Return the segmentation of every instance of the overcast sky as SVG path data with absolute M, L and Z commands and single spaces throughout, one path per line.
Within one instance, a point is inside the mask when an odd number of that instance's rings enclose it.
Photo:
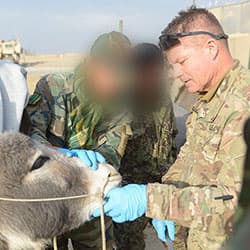
M 119 18 L 124 20 L 124 33 L 128 35 L 132 41 L 137 42 L 143 41 L 156 42 L 161 31 L 180 9 L 186 8 L 192 4 L 193 0 L 42 0 L 0 0 L 1 4 L 0 11 L 0 39 L 8 39 L 19 38 L 24 48 L 35 53 L 59 53 L 84 51 L 88 49 L 98 34 L 118 29 Z M 209 0 L 197 0 L 199 5 L 207 4 Z M 211 2 L 225 2 L 224 0 L 210 1 Z

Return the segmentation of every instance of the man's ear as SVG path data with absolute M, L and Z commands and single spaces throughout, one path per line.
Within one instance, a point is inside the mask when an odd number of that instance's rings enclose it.
M 218 55 L 219 50 L 217 41 L 214 39 L 210 39 L 207 41 L 207 45 L 206 46 L 208 50 L 208 52 L 212 59 L 215 60 Z

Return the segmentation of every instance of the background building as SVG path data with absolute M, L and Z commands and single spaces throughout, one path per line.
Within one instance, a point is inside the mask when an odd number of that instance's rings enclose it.
M 216 16 L 219 20 L 223 27 L 226 33 L 229 34 L 229 45 L 232 53 L 234 57 L 240 59 L 241 63 L 246 67 L 250 69 L 250 1 L 243 1 L 245 2 L 230 4 L 225 4 L 220 6 L 209 8 Z

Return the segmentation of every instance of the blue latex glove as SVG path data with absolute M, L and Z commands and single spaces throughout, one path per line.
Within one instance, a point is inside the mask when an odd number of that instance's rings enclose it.
M 94 151 L 89 150 L 71 149 L 73 150 L 62 148 L 58 148 L 57 151 L 66 155 L 69 157 L 76 157 L 80 158 L 83 162 L 94 170 L 97 170 L 98 166 L 98 163 L 105 163 L 106 161 L 104 157 L 99 153 Z
M 164 221 L 156 219 L 153 219 L 152 222 L 153 225 L 156 231 L 157 231 L 158 237 L 161 241 L 166 242 L 167 242 L 167 235 L 169 239 L 173 241 L 175 240 L 175 223 L 172 221 L 168 221 L 166 220 Z
M 104 206 L 104 211 L 106 215 L 112 217 L 112 220 L 118 223 L 123 223 L 127 221 L 132 221 L 142 216 L 146 211 L 147 206 L 147 202 L 146 185 L 131 184 L 126 186 L 112 189 L 106 196 L 107 201 Z M 94 218 L 100 216 L 100 211 L 98 208 L 93 214 Z

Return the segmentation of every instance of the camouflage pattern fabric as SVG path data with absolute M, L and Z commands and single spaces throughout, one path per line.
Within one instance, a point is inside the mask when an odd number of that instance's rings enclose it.
M 244 167 L 243 183 L 241 192 L 239 200 L 239 205 L 235 218 L 235 222 L 237 227 L 239 227 L 247 215 L 248 211 L 250 208 L 250 195 L 249 191 L 250 185 L 250 119 L 248 119 L 245 125 L 244 131 L 244 135 L 245 141 L 247 145 L 247 150 Z
M 228 239 L 233 229 L 233 217 L 238 203 L 238 199 L 242 183 L 243 168 L 246 148 L 243 138 L 243 128 L 250 111 L 250 73 L 237 62 L 230 71 L 223 79 L 218 87 L 208 100 L 199 99 L 193 108 L 192 113 L 187 121 L 187 140 L 180 153 L 176 161 L 162 180 L 167 185 L 155 183 L 147 186 L 148 202 L 147 217 L 172 220 L 185 227 L 189 228 L 188 243 L 188 248 L 193 250 L 200 249 L 215 250 L 220 248 L 224 241 Z
M 145 115 L 136 115 L 131 125 L 134 136 L 129 139 L 124 156 L 121 161 L 120 173 L 123 177 L 123 184 L 136 183 L 145 184 L 149 182 L 159 182 L 164 174 L 165 174 L 176 159 L 176 148 L 173 141 L 176 133 L 175 124 L 175 120 L 172 105 L 169 97 L 164 105 L 157 112 L 153 112 Z M 133 222 L 129 222 L 122 224 L 114 224 L 114 232 L 118 250 L 141 250 L 145 249 L 144 233 L 143 232 L 147 225 L 151 220 L 145 217 L 143 217 Z
M 145 248 L 145 238 L 144 231 L 148 223 L 152 220 L 144 216 L 132 222 L 128 222 L 120 224 L 116 223 L 114 223 L 114 236 L 116 240 L 116 242 L 117 250 L 144 250 Z
M 74 250 L 89 250 L 87 249 L 96 250 L 102 250 L 102 240 L 100 236 L 101 229 L 100 224 L 100 219 L 95 219 L 92 221 L 88 222 L 79 228 L 69 233 L 66 237 L 71 239 L 73 247 Z M 105 220 L 106 238 L 106 244 L 107 250 L 113 250 L 114 246 L 115 246 L 113 232 L 113 227 L 112 220 L 106 216 Z
M 57 244 L 58 250 L 67 250 L 72 248 L 68 248 L 68 238 L 70 238 L 74 250 L 102 250 L 102 241 L 100 237 L 100 220 L 98 219 L 94 219 L 93 221 L 87 222 L 82 226 L 81 226 L 77 229 L 73 230 L 73 231 L 62 236 L 57 237 Z M 115 245 L 113 238 L 112 221 L 110 218 L 106 217 L 105 219 L 106 233 L 106 244 L 107 250 L 113 250 Z M 47 247 L 46 250 L 53 250 L 53 249 L 52 245 L 51 247 Z
M 73 74 L 53 74 L 43 77 L 38 83 L 34 94 L 31 98 L 27 109 L 31 118 L 32 126 L 31 137 L 43 143 L 58 147 L 71 148 L 81 148 L 95 150 L 104 155 L 107 161 L 116 167 L 119 168 L 121 158 L 125 150 L 128 137 L 131 136 L 130 121 L 126 115 L 122 114 L 110 120 L 103 116 L 100 110 L 97 106 L 80 103 L 76 94 L 73 78 Z M 93 231 L 91 231 L 93 240 L 89 247 L 96 246 L 96 242 L 100 242 L 100 228 L 95 226 L 98 222 L 91 222 Z M 90 230 L 90 226 L 85 226 L 86 230 Z M 70 238 L 75 238 L 76 231 Z M 84 230 L 83 226 L 80 230 Z M 72 243 L 76 245 L 77 243 Z
M 87 76 L 85 67 L 88 59 L 72 73 L 46 75 L 38 83 L 34 93 L 31 97 L 27 109 L 31 118 L 32 126 L 31 137 L 43 143 L 54 146 L 72 149 L 87 149 L 97 151 L 104 155 L 107 161 L 117 168 L 119 168 L 121 159 L 125 150 L 128 138 L 131 134 L 130 123 L 130 119 L 127 114 L 121 111 L 116 115 L 107 111 L 103 105 L 92 100 L 86 92 Z M 99 37 L 92 47 L 89 59 L 102 60 L 106 57 L 113 60 L 106 60 L 105 63 L 109 63 L 111 67 L 119 67 L 119 73 L 125 68 L 126 61 L 121 51 L 127 51 L 130 45 L 129 40 L 123 34 L 116 32 L 110 32 Z M 64 237 L 59 241 L 60 249 L 67 249 L 67 237 L 72 238 L 74 249 L 101 249 L 100 242 L 100 237 L 101 233 L 98 220 L 94 220 Z M 127 75 L 121 73 L 117 81 L 121 84 L 127 83 Z M 112 235 L 112 227 L 108 226 L 107 234 Z M 108 240 L 109 249 L 113 249 Z M 105 50 L 105 56 L 101 52 Z
M 174 249 L 179 250 L 185 250 L 189 249 L 187 247 L 188 229 L 185 227 L 183 227 L 177 224 L 175 224 L 175 239 L 173 243 Z
M 144 250 L 145 248 L 145 236 L 144 231 L 149 223 L 150 225 L 151 223 L 151 219 L 146 217 L 147 216 L 142 216 L 142 217 L 132 222 L 128 222 L 120 224 L 116 223 L 112 223 L 114 224 L 114 236 L 116 244 L 117 250 Z M 187 230 L 184 228 L 177 225 L 176 226 L 176 237 L 174 243 L 173 241 L 174 247 L 174 249 L 179 250 L 186 250 L 187 248 L 186 242 L 187 236 Z
M 238 250 L 236 249 L 243 250 L 249 250 L 250 242 L 250 236 L 249 238 L 250 232 L 249 228 L 250 218 L 250 208 L 247 212 L 246 210 L 246 215 L 243 217 L 244 219 L 237 229 L 232 238 L 226 245 L 226 246 L 221 249 L 222 250 Z
M 113 117 L 111 121 L 102 116 L 101 108 L 96 105 L 80 102 L 76 94 L 79 89 L 75 84 L 73 74 L 52 74 L 44 77 L 37 84 L 34 94 L 31 98 L 27 109 L 29 113 L 33 127 L 31 133 L 31 137 L 43 143 L 50 144 L 57 147 L 63 147 L 73 149 L 81 148 L 99 151 L 106 157 L 107 161 L 119 168 L 120 161 L 128 136 L 131 135 L 130 124 L 129 118 L 124 114 Z
M 169 168 L 174 162 L 176 158 L 176 148 L 173 141 L 176 133 L 175 120 L 172 104 L 169 98 L 168 102 L 157 111 L 149 113 L 145 115 L 135 115 L 131 125 L 133 136 L 129 138 L 125 153 L 121 161 L 120 173 L 122 174 L 124 184 L 135 183 L 145 184 L 149 182 L 153 182 L 160 181 L 162 176 L 167 172 Z
M 250 232 L 249 226 L 250 220 L 250 195 L 249 191 L 250 183 L 250 119 L 248 119 L 245 126 L 244 133 L 245 137 L 245 141 L 247 145 L 247 151 L 246 155 L 243 182 L 242 188 L 239 200 L 239 206 L 237 210 L 236 216 L 236 225 L 235 232 L 232 238 L 228 243 L 223 249 L 224 250 L 232 250 L 237 249 L 244 250 L 248 250 L 250 245 L 250 236 L 249 238 Z

